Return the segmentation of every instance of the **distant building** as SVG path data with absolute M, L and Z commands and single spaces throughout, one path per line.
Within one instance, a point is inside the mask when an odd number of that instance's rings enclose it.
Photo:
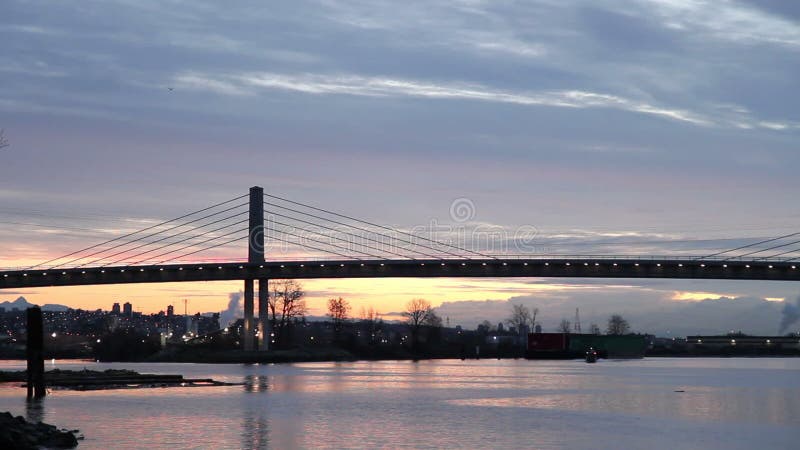
M 113 303 L 111 313 L 114 314 L 120 314 L 120 305 L 118 302 L 114 302 L 116 303 Z
M 132 316 L 133 312 L 132 308 L 132 304 L 130 302 L 126 302 L 123 306 L 123 314 L 128 316 Z
M 504 326 L 502 322 L 499 322 L 497 328 L 498 333 L 503 333 L 504 331 Z
M 174 306 L 172 305 L 168 305 L 167 310 L 167 317 L 172 318 L 174 315 Z

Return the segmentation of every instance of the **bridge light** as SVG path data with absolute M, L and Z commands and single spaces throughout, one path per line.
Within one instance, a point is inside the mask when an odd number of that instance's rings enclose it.
M 684 264 L 680 263 L 679 262 L 678 267 L 683 267 L 683 265 Z
M 265 267 L 262 265 L 258 266 L 262 269 Z
M 724 265 L 721 267 L 726 268 L 728 267 L 727 264 L 722 264 Z
M 125 269 L 121 269 L 120 272 L 125 272 Z
M 158 269 L 161 271 L 162 271 L 165 269 L 163 268 Z
M 221 270 L 222 270 L 222 266 L 218 266 L 218 269 Z
M 481 264 L 484 266 L 486 266 L 488 264 L 484 262 L 484 263 Z
M 203 270 L 203 269 L 202 265 L 201 267 L 198 267 L 198 270 Z
M 144 269 L 142 268 L 140 268 L 140 272 L 144 272 Z M 202 270 L 202 267 L 201 268 Z
M 85 271 L 81 271 L 82 274 L 86 274 L 86 272 Z
M 45 272 L 43 272 L 42 275 L 45 276 L 48 274 Z
M 705 264 L 700 264 L 700 267 L 705 267 Z
M 545 262 L 544 266 L 545 264 L 545 266 L 549 266 L 549 262 Z
M 639 263 L 635 263 L 635 265 L 637 268 L 640 264 Z
M 596 266 L 597 266 L 601 265 L 598 263 L 593 264 Z
M 792 264 L 791 269 L 796 269 L 796 267 L 797 266 L 793 265 Z
M 661 267 L 661 263 L 657 263 L 657 267 Z
M 301 269 L 303 266 L 304 268 L 304 264 L 300 264 Z
M 747 268 L 750 268 L 750 265 L 748 264 L 744 266 Z
M 8 274 L 4 274 L 4 278 L 7 278 L 8 276 Z
M 614 265 L 615 267 L 619 265 L 617 263 L 613 263 L 613 267 Z
M 284 265 L 280 265 L 280 268 L 284 268 L 285 266 Z
M 767 267 L 771 269 L 774 267 L 771 265 L 770 265 Z
M 320 267 L 325 267 L 325 264 L 320 264 Z
M 505 266 L 508 264 L 505 262 L 503 262 L 502 265 Z
M 62 272 L 62 275 L 66 275 L 66 272 Z
M 584 262 L 584 266 L 588 266 L 588 263 L 586 262 Z
M 239 269 L 243 269 L 244 267 L 240 265 L 239 268 Z
M 528 263 L 526 262 L 522 264 L 525 266 L 528 266 Z
M 461 263 L 462 266 L 466 266 L 466 263 Z
M 340 267 L 343 267 L 346 266 L 342 263 L 341 265 L 340 263 Z
M 363 263 L 361 263 L 360 266 L 363 267 L 366 265 Z
M 179 267 L 179 271 L 182 271 L 183 269 L 183 267 Z
M 383 267 L 384 265 L 384 263 L 382 263 L 379 265 Z
M 445 263 L 441 263 L 441 266 L 445 266 Z

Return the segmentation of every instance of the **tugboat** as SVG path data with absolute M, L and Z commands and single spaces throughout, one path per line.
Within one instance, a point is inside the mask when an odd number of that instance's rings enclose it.
M 597 353 L 593 348 L 589 348 L 589 349 L 585 354 L 585 359 L 586 363 L 596 363 L 597 359 Z

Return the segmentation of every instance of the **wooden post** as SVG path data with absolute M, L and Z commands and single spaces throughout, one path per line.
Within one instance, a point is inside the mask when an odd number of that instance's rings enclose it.
M 46 395 L 44 379 L 44 369 L 43 346 L 44 337 L 42 312 L 38 305 L 27 309 L 27 344 L 26 348 L 27 364 L 27 397 L 41 398 Z

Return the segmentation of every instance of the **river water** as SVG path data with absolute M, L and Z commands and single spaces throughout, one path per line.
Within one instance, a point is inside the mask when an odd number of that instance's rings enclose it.
M 86 369 L 128 368 L 144 373 L 181 374 L 188 378 L 212 378 L 222 381 L 246 383 L 240 386 L 114 390 L 79 392 L 55 390 L 40 404 L 27 404 L 19 384 L 0 384 L 0 410 L 82 432 L 85 436 L 78 449 L 139 448 L 459 448 L 698 449 L 800 449 L 800 358 L 684 359 L 652 358 L 621 361 L 600 360 L 596 365 L 576 361 L 476 360 L 398 361 L 253 365 L 101 363 L 74 361 L 48 361 L 45 368 Z M 0 370 L 24 369 L 23 361 L 0 361 Z

